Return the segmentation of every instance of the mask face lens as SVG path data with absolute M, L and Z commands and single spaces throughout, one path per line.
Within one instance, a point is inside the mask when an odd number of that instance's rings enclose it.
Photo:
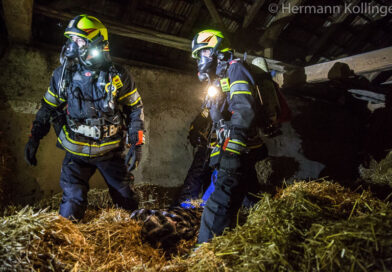
M 211 55 L 211 49 L 207 48 L 209 49 L 203 49 L 199 51 L 199 57 L 202 58 L 200 57 L 205 57 L 209 58 Z
M 78 46 L 80 48 L 84 47 L 88 44 L 87 43 L 84 39 L 77 36 L 71 36 L 71 40 L 75 42 Z

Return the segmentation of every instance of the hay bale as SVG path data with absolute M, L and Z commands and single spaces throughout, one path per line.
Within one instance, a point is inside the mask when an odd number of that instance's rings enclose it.
M 27 207 L 13 215 L 0 218 L 0 234 L 1 239 L 0 244 L 0 266 L 2 271 L 30 271 L 33 266 L 37 257 L 39 249 L 39 242 L 49 225 L 51 221 L 55 220 L 58 216 L 57 214 L 44 211 L 34 212 L 31 208 Z
M 382 185 L 387 185 L 392 188 L 392 151 L 390 152 L 389 152 L 387 156 L 379 162 L 378 162 L 373 159 L 369 162 L 369 167 L 367 168 L 362 165 L 359 168 L 360 175 L 362 179 L 366 182 L 371 184 Z
M 95 188 L 89 190 L 88 195 L 88 205 L 87 209 L 100 209 L 113 208 L 115 207 L 108 191 L 108 189 L 99 189 Z M 62 193 L 58 193 L 54 195 L 43 199 L 33 205 L 34 209 L 46 209 L 54 211 L 58 211 L 61 201 L 62 197 Z
M 325 181 L 321 182 L 300 182 L 288 187 L 282 191 L 273 199 L 268 195 L 264 195 L 251 211 L 245 224 L 229 231 L 225 231 L 223 235 L 215 238 L 209 243 L 203 244 L 189 259 L 176 259 L 172 262 L 172 266 L 179 270 L 193 271 L 357 271 L 384 270 L 392 265 L 391 253 L 392 233 L 392 211 L 389 205 L 371 197 L 370 193 L 366 192 L 360 194 L 352 192 L 335 183 Z
M 5 271 L 132 271 L 157 271 L 164 263 L 163 252 L 142 243 L 140 235 L 141 226 L 135 221 L 131 219 L 128 213 L 119 209 L 113 209 L 94 211 L 88 210 L 93 219 L 79 224 L 75 224 L 53 212 L 41 211 L 36 213 L 30 208 L 26 208 L 13 215 L 0 218 L 0 231 L 1 235 L 0 248 L 0 267 Z

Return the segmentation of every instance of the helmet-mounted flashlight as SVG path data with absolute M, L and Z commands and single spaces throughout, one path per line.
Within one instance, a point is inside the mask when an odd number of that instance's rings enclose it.
M 207 93 L 210 98 L 212 98 L 216 96 L 217 96 L 218 92 L 218 90 L 215 86 L 211 85 L 210 85 L 208 89 Z

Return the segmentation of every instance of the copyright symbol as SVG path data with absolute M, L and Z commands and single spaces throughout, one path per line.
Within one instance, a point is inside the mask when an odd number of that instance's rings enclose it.
M 273 14 L 277 13 L 279 9 L 279 5 L 276 3 L 271 3 L 268 7 L 268 11 Z

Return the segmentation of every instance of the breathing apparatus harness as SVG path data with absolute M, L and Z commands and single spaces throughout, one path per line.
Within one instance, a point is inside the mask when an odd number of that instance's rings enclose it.
M 82 121 L 72 119 L 68 114 L 66 116 L 67 124 L 72 131 L 76 133 L 95 140 L 101 140 L 102 138 L 111 137 L 117 134 L 122 129 L 122 117 L 120 113 L 117 113 L 112 116 L 105 116 L 98 118 L 88 118 Z M 60 62 L 62 65 L 60 79 L 58 83 L 58 97 L 65 97 L 67 88 L 69 88 L 74 74 L 78 68 L 78 66 L 86 66 L 86 62 L 81 56 L 81 54 L 86 54 L 86 52 L 81 52 L 76 42 L 68 41 L 63 47 L 60 56 Z M 92 102 L 104 99 L 103 100 L 104 107 L 110 109 L 112 112 L 115 108 L 115 97 L 117 93 L 117 90 L 123 86 L 120 78 L 119 73 L 111 62 L 107 67 L 107 71 L 101 70 L 97 80 L 97 85 L 102 96 L 96 97 Z M 93 46 L 102 41 L 102 39 L 98 39 L 91 45 Z M 109 82 L 106 83 L 108 78 Z

